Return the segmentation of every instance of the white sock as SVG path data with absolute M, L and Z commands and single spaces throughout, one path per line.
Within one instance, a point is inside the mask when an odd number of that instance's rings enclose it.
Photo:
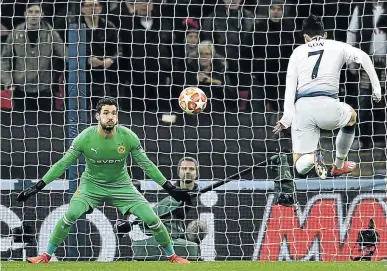
M 300 175 L 304 175 L 308 173 L 314 166 L 314 153 L 308 153 L 310 154 L 305 154 L 300 157 L 296 162 L 295 166 L 297 171 Z
M 336 168 L 341 169 L 344 167 L 345 158 L 343 159 L 340 158 L 336 156 L 334 163 L 334 166 L 335 164 Z
M 342 169 L 344 166 L 344 162 L 346 158 L 353 143 L 355 135 L 355 127 L 353 126 L 347 126 L 342 128 L 341 128 L 337 136 L 336 143 L 336 156 L 334 164 L 338 169 Z

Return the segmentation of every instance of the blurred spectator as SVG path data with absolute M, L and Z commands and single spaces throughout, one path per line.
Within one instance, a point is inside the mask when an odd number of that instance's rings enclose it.
M 121 105 L 122 109 L 145 110 L 155 109 L 157 105 L 163 107 L 168 107 L 171 94 L 170 86 L 171 60 L 171 46 L 173 35 L 172 26 L 172 19 L 157 17 L 152 0 L 129 0 L 116 7 L 112 12 L 111 19 L 116 25 L 119 30 L 119 41 L 123 48 L 123 57 L 119 64 L 120 76 L 120 83 L 126 85 L 121 91 L 120 96 L 125 97 L 132 98 L 131 102 L 127 101 L 121 101 Z
M 153 208 L 156 213 L 161 217 L 173 240 L 175 252 L 186 257 L 190 260 L 198 260 L 200 257 L 200 246 L 199 246 L 208 233 L 208 226 L 206 221 L 198 219 L 200 215 L 197 208 L 198 202 L 196 198 L 191 205 L 184 205 L 168 196 L 157 203 Z M 197 160 L 192 157 L 182 157 L 178 164 L 177 171 L 179 178 L 175 185 L 186 189 L 196 194 L 199 190 L 197 183 L 199 172 L 199 166 Z M 143 240 L 132 240 L 133 258 L 136 260 L 158 260 L 160 256 L 160 251 L 153 236 Z M 129 233 L 133 228 L 131 224 L 128 220 L 119 220 L 113 228 L 120 238 Z M 139 226 L 146 235 L 151 235 L 148 227 Z
M 183 35 L 176 34 L 176 43 L 174 43 L 174 53 L 173 57 L 175 61 L 174 62 L 174 68 L 177 68 L 176 65 L 179 66 L 179 70 L 185 71 L 187 65 L 192 65 L 193 62 L 197 61 L 198 55 L 199 31 L 199 22 L 191 18 L 187 18 L 182 20 L 182 24 L 184 29 Z
M 342 1 L 334 0 L 284 0 L 285 4 L 285 12 L 292 17 L 296 24 L 298 29 L 301 29 L 303 21 L 306 18 L 311 14 L 323 17 L 324 27 L 328 35 L 329 39 L 345 42 L 346 38 L 346 34 L 349 22 L 348 18 L 350 14 L 351 6 L 356 2 L 364 2 L 368 0 L 360 0 L 350 1 L 346 0 Z M 272 0 L 259 0 L 260 5 L 262 1 L 269 2 Z M 301 42 L 304 43 L 303 36 Z
M 0 26 L 0 40 L 1 38 L 0 42 L 2 43 L 6 43 L 5 42 L 7 38 L 7 37 L 11 31 L 4 25 L 2 23 Z
M 93 109 L 100 97 L 109 96 L 116 96 L 117 92 L 116 85 L 116 73 L 117 61 L 122 53 L 121 45 L 118 42 L 118 34 L 114 24 L 102 17 L 101 14 L 103 9 L 102 6 L 98 0 L 84 0 L 82 3 L 81 11 L 83 15 L 81 18 L 81 23 L 85 23 L 86 27 L 86 44 L 87 42 L 86 55 L 88 58 L 86 68 L 86 79 L 88 90 L 88 94 L 91 98 L 91 106 Z
M 347 43 L 358 47 L 371 56 L 373 62 L 381 83 L 382 91 L 386 92 L 386 66 L 387 44 L 387 1 L 375 1 L 358 4 L 353 11 L 347 35 Z M 372 89 L 369 78 L 365 71 L 361 69 L 360 76 L 359 105 L 359 126 L 360 130 L 359 139 L 359 148 L 367 148 L 372 147 L 372 140 L 368 137 L 377 133 L 376 123 L 378 119 L 382 122 L 382 129 L 381 134 L 384 141 L 386 132 L 385 127 L 386 117 L 385 108 L 386 106 L 385 97 L 379 105 L 373 104 L 371 99 Z M 353 75 L 357 75 L 358 71 L 356 64 L 352 64 L 349 68 Z
M 8 36 L 3 48 L 1 60 L 1 83 L 7 88 L 14 90 L 15 106 L 17 111 L 30 110 L 50 111 L 52 108 L 53 86 L 58 85 L 55 71 L 56 67 L 56 61 L 65 58 L 65 47 L 62 40 L 57 32 L 46 22 L 42 19 L 43 13 L 40 5 L 41 1 L 31 1 L 26 5 L 25 14 L 25 22 L 17 26 Z
M 272 4 L 268 6 L 269 12 L 269 18 L 260 20 L 256 27 L 255 38 L 253 70 L 259 85 L 263 86 L 264 89 L 261 88 L 255 89 L 252 95 L 253 99 L 253 110 L 257 112 L 272 111 L 277 112 L 281 109 L 284 97 L 285 89 L 287 65 L 294 45 L 294 36 L 295 26 L 292 20 L 287 20 L 284 11 L 284 1 L 280 0 L 272 0 Z
M 225 73 L 226 67 L 226 63 L 223 57 L 217 53 L 214 45 L 209 41 L 203 41 L 198 45 L 199 55 L 198 61 L 192 61 L 191 64 L 187 65 L 186 82 L 186 87 L 191 86 L 197 86 L 205 92 L 209 100 L 207 107 L 209 107 L 209 111 L 216 112 L 224 112 L 228 108 L 227 110 L 232 110 L 229 105 L 229 102 L 235 100 L 237 96 L 236 92 L 236 88 L 231 85 L 228 77 Z
M 323 0 L 322 3 L 315 4 L 319 6 L 323 9 L 322 13 L 324 20 L 324 27 L 327 33 L 329 38 L 339 41 L 344 42 L 346 41 L 347 29 L 348 29 L 349 21 L 348 19 L 351 11 L 352 1 Z
M 211 40 L 216 47 L 216 51 L 226 59 L 227 63 L 227 74 L 230 79 L 230 83 L 234 86 L 238 86 L 238 90 L 245 90 L 250 88 L 251 84 L 251 62 L 252 56 L 251 47 L 253 43 L 253 36 L 255 25 L 255 20 L 251 11 L 243 8 L 240 4 L 242 0 L 224 0 L 216 6 L 215 11 L 203 20 L 203 40 Z
M 118 67 L 119 83 L 123 83 L 129 85 L 131 80 L 131 68 L 130 61 L 131 53 L 132 31 L 131 27 L 134 14 L 134 5 L 129 1 L 123 1 L 116 6 L 113 10 L 109 12 L 109 20 L 117 27 L 118 33 L 119 42 L 122 47 L 122 55 L 120 59 L 118 59 Z
M 173 70 L 172 83 L 175 94 L 172 96 L 177 98 L 182 89 L 184 89 L 187 85 L 187 77 L 195 77 L 197 73 L 198 66 L 197 66 L 199 54 L 198 46 L 199 40 L 199 22 L 191 18 L 181 19 L 180 23 L 182 31 L 179 31 L 175 36 L 175 41 L 173 47 Z M 172 103 L 177 106 L 179 105 L 177 101 Z M 188 81 L 192 83 L 192 80 Z
M 161 13 L 163 17 L 175 17 L 175 25 L 178 25 L 182 19 L 188 17 L 198 19 L 208 15 L 214 11 L 215 5 L 222 0 L 158 0 L 161 4 L 162 9 L 162 13 Z
M 0 26 L 0 36 L 8 36 L 9 32 L 10 32 L 7 27 L 2 24 Z
M 197 183 L 199 173 L 198 169 L 199 165 L 197 161 L 197 160 L 192 157 L 182 157 L 178 163 L 177 172 L 180 180 L 175 183 L 175 186 L 187 189 L 191 191 L 198 192 L 199 190 Z
M 293 17 L 293 19 L 295 19 L 294 17 L 296 13 L 294 9 L 295 9 L 296 5 L 301 3 L 301 2 L 305 5 L 306 4 L 301 1 L 305 0 L 284 0 L 280 1 L 266 0 L 252 0 L 257 4 L 253 6 L 255 7 L 254 15 L 255 13 L 257 19 L 261 20 L 263 19 L 267 19 L 271 16 L 270 7 L 271 5 L 278 4 L 282 5 L 282 9 L 283 13 L 288 15 L 289 17 Z M 324 1 L 328 1 L 330 0 L 326 0 Z

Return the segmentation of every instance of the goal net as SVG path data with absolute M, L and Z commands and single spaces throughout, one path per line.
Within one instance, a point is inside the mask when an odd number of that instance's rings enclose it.
M 136 185 L 163 220 L 171 234 L 178 254 L 193 260 L 313 260 L 318 261 L 385 260 L 387 256 L 386 137 L 386 52 L 387 6 L 385 1 L 375 5 L 370 1 L 323 1 L 281 0 L 253 1 L 229 0 L 207 1 L 182 0 L 72 1 L 27 1 L 5 0 L 1 2 L 1 211 L 1 260 L 21 260 L 45 251 L 55 224 L 65 213 L 72 195 L 76 192 L 86 162 L 82 159 L 62 176 L 24 203 L 16 202 L 16 196 L 20 191 L 36 183 L 69 147 L 73 138 L 88 126 L 96 124 L 95 105 L 101 97 L 116 97 L 120 107 L 119 123 L 131 129 L 138 135 L 147 154 L 168 180 L 191 189 L 190 183 L 180 179 L 194 178 L 194 191 L 235 174 L 255 164 L 260 164 L 253 171 L 196 198 L 191 208 L 185 209 L 172 207 L 170 201 L 159 202 L 168 195 L 148 178 L 135 162 L 128 158 L 128 171 Z M 339 97 L 357 110 L 359 121 L 349 159 L 359 164 L 357 170 L 348 176 L 321 181 L 312 177 L 296 180 L 298 204 L 293 208 L 277 205 L 273 191 L 276 174 L 270 164 L 274 155 L 285 154 L 292 169 L 290 131 L 275 136 L 272 131 L 283 110 L 287 63 L 292 51 L 304 41 L 300 32 L 302 21 L 311 13 L 323 17 L 328 37 L 359 47 L 371 56 L 382 85 L 383 100 L 379 105 L 371 103 L 371 84 L 363 69 L 356 66 L 342 67 Z M 111 261 L 116 260 L 154 260 L 165 259 L 149 230 L 132 215 L 123 215 L 107 201 L 78 220 L 65 241 L 55 252 L 55 260 Z M 200 87 L 208 97 L 207 109 L 198 115 L 187 115 L 178 106 L 179 93 L 188 86 Z M 329 165 L 334 157 L 336 132 L 321 131 L 320 146 Z M 131 221 L 131 229 L 118 236 L 114 225 L 123 221 Z M 188 157 L 198 160 L 198 167 L 189 159 L 179 166 L 179 160 Z M 191 167 L 193 174 L 183 173 Z

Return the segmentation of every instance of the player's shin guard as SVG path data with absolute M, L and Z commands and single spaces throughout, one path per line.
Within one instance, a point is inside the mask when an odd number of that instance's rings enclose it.
M 155 239 L 163 249 L 167 256 L 168 257 L 169 257 L 175 254 L 172 244 L 172 241 L 167 229 L 160 219 L 158 219 L 158 221 L 156 225 L 148 225 L 148 227 L 152 230 L 152 234 Z
M 58 221 L 56 225 L 49 241 L 49 244 L 56 247 L 62 244 L 62 243 L 66 238 L 68 235 L 71 228 L 74 223 L 73 221 L 69 221 L 65 215 L 63 218 Z M 47 251 L 48 254 L 53 254 L 54 252 L 52 248 L 47 249 L 52 251 Z
M 287 157 L 285 154 L 273 155 L 270 160 L 271 160 L 272 170 L 278 174 L 276 178 L 274 183 L 275 203 L 285 206 L 292 206 L 296 203 L 295 186 L 289 164 L 288 163 Z
M 71 200 L 69 208 L 63 217 L 63 218 L 58 221 L 50 238 L 49 243 L 50 244 L 47 250 L 47 254 L 53 254 L 57 246 L 61 245 L 66 238 L 72 226 L 76 221 L 80 217 L 90 208 L 85 202 L 77 200 Z

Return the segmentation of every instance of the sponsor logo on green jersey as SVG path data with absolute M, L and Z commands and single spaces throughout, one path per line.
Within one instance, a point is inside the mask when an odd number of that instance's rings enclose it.
M 89 158 L 89 161 L 96 164 L 111 164 L 120 163 L 126 160 L 126 158 L 118 159 L 106 159 L 96 160 Z

